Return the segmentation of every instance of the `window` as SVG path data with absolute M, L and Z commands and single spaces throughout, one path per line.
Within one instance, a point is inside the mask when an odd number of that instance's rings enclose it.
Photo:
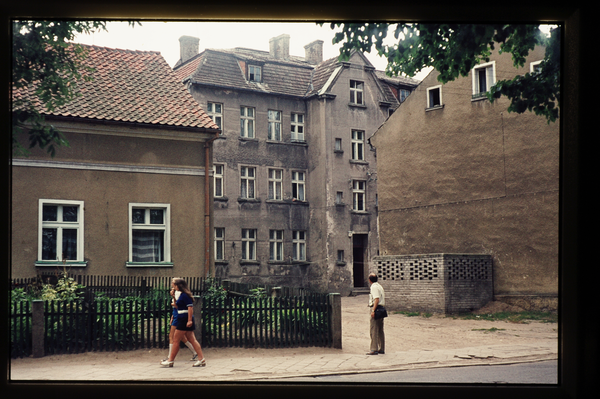
M 214 164 L 214 197 L 223 197 L 224 195 L 224 165 L 220 164 Z
M 222 128 L 222 104 L 218 103 L 207 102 L 207 113 L 219 127 L 221 130 Z
M 366 211 L 365 196 L 365 190 L 366 182 L 359 180 L 353 180 L 353 211 Z
M 151 263 L 170 262 L 170 236 L 169 232 L 170 208 L 169 204 L 129 204 L 129 255 L 129 262 Z
M 84 224 L 83 211 L 83 201 L 55 200 L 45 200 L 39 199 L 39 208 L 38 259 L 41 261 L 63 261 L 82 262 L 84 258 L 83 255 L 83 240 L 84 236 L 83 231 Z
M 485 93 L 489 91 L 491 87 L 495 84 L 495 63 L 493 60 L 492 62 L 480 65 L 474 68 L 472 76 L 473 82 L 473 98 L 481 98 L 485 97 Z
M 215 255 L 215 260 L 224 260 L 225 240 L 225 228 L 215 228 L 214 231 L 214 237 Z
M 541 72 L 541 66 L 542 60 L 538 61 L 532 62 L 530 64 L 530 73 L 534 73 L 534 72 L 538 73 Z
M 253 65 L 249 65 L 248 68 L 248 80 L 250 81 L 257 82 L 261 82 L 261 66 Z
M 364 160 L 364 132 L 362 131 L 352 130 L 352 160 Z
M 442 101 L 441 85 L 439 86 L 432 87 L 427 89 L 427 108 L 432 108 L 441 107 Z
M 255 173 L 256 171 L 254 167 L 248 167 L 242 166 L 240 170 L 241 180 L 241 198 L 250 199 L 256 199 L 255 192 Z
M 305 201 L 305 173 L 297 171 L 292 171 L 292 197 L 297 200 L 301 201 Z
M 335 204 L 338 205 L 343 205 L 343 192 L 339 191 L 336 193 L 336 197 Z
M 242 106 L 240 109 L 240 126 L 241 128 L 240 133 L 241 137 L 251 138 L 255 137 L 254 129 L 255 125 L 255 110 L 254 108 Z
M 256 260 L 256 229 L 242 229 L 242 260 Z
M 281 111 L 268 110 L 268 140 L 282 141 L 281 130 Z
M 270 252 L 269 259 L 272 261 L 283 261 L 283 230 L 269 230 L 269 254 Z
M 410 90 L 404 89 L 399 89 L 400 102 L 404 102 L 406 99 L 410 94 L 411 93 Z
M 283 170 L 279 169 L 268 169 L 268 199 L 277 200 L 282 200 L 282 182 Z
M 336 138 L 335 141 L 335 152 L 343 152 L 342 147 L 342 139 L 340 138 Z
M 291 116 L 291 140 L 296 141 L 305 141 L 304 132 L 304 115 L 300 114 L 292 113 Z
M 305 231 L 293 231 L 293 261 L 302 261 L 306 260 L 306 246 Z
M 362 105 L 364 104 L 363 95 L 364 87 L 364 83 L 358 81 L 350 80 L 350 103 L 353 104 L 357 104 Z
M 344 250 L 338 250 L 337 253 L 337 262 L 340 263 L 344 262 Z

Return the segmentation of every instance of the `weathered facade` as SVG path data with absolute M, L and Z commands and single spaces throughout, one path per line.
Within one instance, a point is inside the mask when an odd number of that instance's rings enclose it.
M 69 142 L 70 147 L 59 147 L 54 158 L 37 148 L 27 157 L 12 157 L 12 217 L 11 224 L 12 278 L 33 277 L 37 273 L 67 269 L 73 273 L 96 275 L 122 275 L 193 276 L 204 275 L 207 267 L 205 247 L 212 249 L 212 235 L 205 235 L 205 224 L 212 215 L 212 193 L 204 187 L 210 180 L 212 141 L 218 136 L 219 128 L 175 78 L 171 69 L 159 53 L 110 49 L 94 46 L 85 46 L 89 53 L 86 64 L 94 67 L 93 81 L 78 82 L 80 96 L 70 103 L 45 115 L 46 121 L 60 130 Z M 29 92 L 16 92 L 17 96 L 34 96 L 32 87 Z
M 550 123 L 531 112 L 521 114 L 507 113 L 508 101 L 504 96 L 492 103 L 483 95 L 495 81 L 534 71 L 536 63 L 544 58 L 544 48 L 536 48 L 528 57 L 524 67 L 515 69 L 510 54 L 493 53 L 489 63 L 478 65 L 469 75 L 443 85 L 437 81 L 438 72 L 431 72 L 385 124 L 369 139 L 377 150 L 380 236 L 380 255 L 399 255 L 448 253 L 457 254 L 490 254 L 493 260 L 494 298 L 527 307 L 555 308 L 558 288 L 559 140 L 559 123 Z
M 199 39 L 185 36 L 180 39 L 182 58 L 173 69 L 193 96 L 221 127 L 223 132 L 214 147 L 215 183 L 215 274 L 236 281 L 264 282 L 346 293 L 355 287 L 366 286 L 370 257 L 377 254 L 376 159 L 366 139 L 383 123 L 399 103 L 398 96 L 405 96 L 417 85 L 413 80 L 384 78 L 360 53 L 354 53 L 348 62 L 339 62 L 335 59 L 322 61 L 322 40 L 305 45 L 305 58 L 289 55 L 289 34 L 270 39 L 270 52 L 239 48 L 224 50 L 207 49 L 198 55 Z

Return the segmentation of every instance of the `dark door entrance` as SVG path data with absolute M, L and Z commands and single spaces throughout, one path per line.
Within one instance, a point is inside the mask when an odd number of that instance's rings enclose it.
M 368 235 L 366 234 L 353 234 L 353 273 L 354 287 L 366 287 L 365 266 L 365 260 L 367 251 Z

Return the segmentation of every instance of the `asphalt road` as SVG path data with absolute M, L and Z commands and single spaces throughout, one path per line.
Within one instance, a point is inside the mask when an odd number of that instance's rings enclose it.
M 508 365 L 475 366 L 440 368 L 361 374 L 353 374 L 313 377 L 293 378 L 279 380 L 288 382 L 341 383 L 415 383 L 464 383 L 473 384 L 477 383 L 492 384 L 558 384 L 558 365 L 556 360 Z

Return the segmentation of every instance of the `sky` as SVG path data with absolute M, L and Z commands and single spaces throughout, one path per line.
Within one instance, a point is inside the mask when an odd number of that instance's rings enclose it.
M 290 34 L 290 55 L 305 57 L 304 46 L 316 40 L 323 40 L 323 60 L 338 56 L 341 45 L 333 45 L 332 41 L 335 31 L 330 28 L 329 23 L 319 27 L 316 23 L 292 22 L 206 22 L 142 21 L 142 26 L 131 27 L 127 22 L 107 22 L 108 32 L 98 32 L 91 35 L 80 35 L 74 40 L 79 43 L 121 49 L 151 51 L 159 51 L 168 64 L 173 67 L 180 57 L 179 48 L 179 38 L 184 35 L 198 37 L 200 53 L 206 48 L 221 49 L 227 49 L 237 47 L 244 47 L 259 50 L 269 51 L 269 39 L 284 34 Z M 365 54 L 377 70 L 385 70 L 386 60 L 375 53 Z M 426 73 L 414 77 L 421 80 Z

